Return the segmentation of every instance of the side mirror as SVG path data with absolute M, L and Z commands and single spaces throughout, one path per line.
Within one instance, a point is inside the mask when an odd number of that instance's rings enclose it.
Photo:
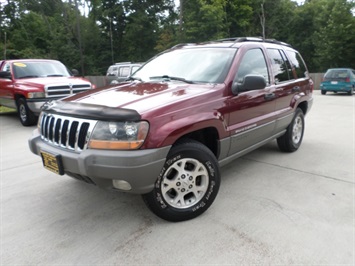
M 12 79 L 12 76 L 10 72 L 6 71 L 0 71 L 0 78 L 7 79 Z
M 265 78 L 261 75 L 246 75 L 244 78 L 242 83 L 234 82 L 232 86 L 232 90 L 233 94 L 237 95 L 240 92 L 263 89 L 267 86 Z
M 75 77 L 79 76 L 79 71 L 76 69 L 72 69 L 71 71 L 74 77 L 75 75 Z

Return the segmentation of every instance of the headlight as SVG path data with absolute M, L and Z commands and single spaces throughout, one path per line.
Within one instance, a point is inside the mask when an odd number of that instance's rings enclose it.
M 142 146 L 147 135 L 148 134 L 149 126 L 148 122 L 144 121 L 138 122 L 111 122 L 99 121 L 95 127 L 92 134 L 88 144 L 88 148 L 95 149 L 108 149 L 125 150 L 138 149 Z
M 41 127 L 42 123 L 43 113 L 41 112 L 38 119 L 37 126 L 39 133 L 41 131 Z
M 32 92 L 28 93 L 28 98 L 45 98 L 45 93 L 43 92 Z

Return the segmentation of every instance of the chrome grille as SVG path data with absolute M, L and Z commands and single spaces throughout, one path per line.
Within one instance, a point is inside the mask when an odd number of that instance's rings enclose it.
M 42 112 L 40 119 L 40 126 L 41 138 L 45 141 L 52 145 L 71 150 L 79 152 L 87 148 L 87 144 L 90 137 L 92 131 L 97 121 L 93 120 L 88 120 L 84 119 L 67 117 L 59 115 L 49 114 Z
M 46 97 L 50 98 L 53 97 L 64 97 L 69 95 L 74 94 L 92 89 L 90 84 L 72 84 L 74 85 L 66 84 L 62 84 L 64 85 L 47 86 L 45 87 Z

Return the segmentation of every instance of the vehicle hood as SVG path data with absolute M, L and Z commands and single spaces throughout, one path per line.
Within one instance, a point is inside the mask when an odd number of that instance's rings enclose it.
M 66 85 L 70 83 L 74 85 L 75 84 L 86 84 L 91 83 L 87 80 L 82 78 L 74 77 L 48 77 L 44 78 L 36 78 L 20 79 L 16 80 L 16 84 L 17 86 L 24 85 L 22 86 L 37 87 L 51 86 L 62 85 Z
M 89 91 L 66 98 L 64 101 L 76 102 L 84 104 L 93 104 L 111 107 L 131 109 L 135 110 L 141 114 L 153 110 L 176 103 L 183 102 L 187 106 L 190 99 L 190 105 L 197 101 L 200 96 L 213 92 L 215 87 L 219 85 L 211 84 L 189 84 L 178 82 L 133 82 L 131 83 L 125 83 L 118 86 L 113 86 Z

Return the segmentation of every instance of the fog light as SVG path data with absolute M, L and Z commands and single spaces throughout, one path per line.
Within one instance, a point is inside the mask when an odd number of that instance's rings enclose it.
M 127 191 L 132 189 L 131 185 L 127 182 L 123 180 L 113 180 L 113 186 L 118 189 Z

